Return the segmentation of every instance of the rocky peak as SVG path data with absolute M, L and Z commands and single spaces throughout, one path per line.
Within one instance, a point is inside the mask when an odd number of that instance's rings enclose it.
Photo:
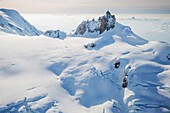
M 109 9 L 105 14 L 106 17 L 110 17 L 111 16 L 111 12 L 110 14 Z
M 98 32 L 100 34 L 104 32 L 105 30 L 107 31 L 114 28 L 115 27 L 115 23 L 116 19 L 114 15 L 110 15 L 112 14 L 108 11 L 107 11 L 104 16 L 99 17 L 98 20 L 93 19 L 91 20 L 83 21 L 77 28 L 75 33 L 74 34 L 76 35 L 81 34 L 79 35 L 84 35 L 86 33 L 93 33 Z

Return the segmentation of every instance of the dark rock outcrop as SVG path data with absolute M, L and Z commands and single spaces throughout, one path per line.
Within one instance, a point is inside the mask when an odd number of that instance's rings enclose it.
M 106 28 L 106 20 L 104 16 L 103 16 L 101 20 L 100 33 L 100 34 L 104 32 Z
M 106 30 L 107 31 L 114 28 L 115 26 L 116 19 L 114 15 L 111 15 L 111 14 L 108 10 L 105 15 L 98 18 L 98 20 L 92 19 L 94 20 L 88 21 L 90 20 L 84 21 L 77 27 L 77 28 L 74 34 L 76 35 L 80 34 L 81 35 L 85 34 L 86 32 L 89 33 L 93 33 L 97 32 L 101 34 L 102 33 Z
M 83 35 L 85 33 L 86 29 L 86 22 L 84 20 L 78 27 L 76 31 L 76 34 L 80 34 Z

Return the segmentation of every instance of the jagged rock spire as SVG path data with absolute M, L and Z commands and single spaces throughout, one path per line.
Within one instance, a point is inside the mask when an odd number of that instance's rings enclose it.
M 107 15 L 111 16 L 111 14 L 109 10 L 106 12 L 106 16 Z
M 80 24 L 77 28 L 75 34 L 76 35 L 80 34 L 83 35 L 85 34 L 83 33 L 92 33 L 97 32 L 101 34 L 102 33 L 107 30 L 107 31 L 114 28 L 115 27 L 115 23 L 116 19 L 114 15 L 110 15 L 112 14 L 108 11 L 110 10 L 106 11 L 105 15 L 100 17 L 99 18 L 98 20 L 94 20 L 94 19 L 90 21 L 85 21 Z

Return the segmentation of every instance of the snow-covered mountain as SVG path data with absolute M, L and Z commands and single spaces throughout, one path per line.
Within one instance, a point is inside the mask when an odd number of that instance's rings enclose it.
M 98 46 L 100 46 L 107 45 L 108 43 L 112 44 L 112 40 L 111 42 L 113 36 L 116 35 L 122 38 L 121 39 L 121 40 L 126 42 L 132 45 L 142 45 L 147 43 L 148 41 L 140 37 L 134 33 L 133 32 L 129 26 L 127 26 L 123 25 L 118 22 L 117 23 L 114 15 L 112 15 L 108 10 L 105 15 L 106 16 L 101 17 L 96 21 L 95 20 L 89 21 L 84 21 L 80 24 L 76 30 L 76 31 L 73 36 L 76 36 L 90 38 L 99 38 L 101 39 L 94 42 L 92 43 L 97 44 L 97 47 L 95 48 L 102 48 Z M 106 26 L 104 31 L 100 33 L 101 23 L 100 22 L 101 19 L 100 18 L 106 18 L 107 22 L 105 26 Z M 85 29 L 81 27 L 83 22 L 83 26 L 86 26 Z M 84 34 L 81 34 L 82 30 L 86 30 L 84 31 Z M 100 23 L 100 24 L 94 24 L 96 23 Z M 99 30 L 94 30 L 97 29 Z M 100 44 L 101 43 L 103 44 Z
M 115 21 L 114 28 L 95 35 L 95 38 L 89 34 L 81 37 L 72 37 L 74 36 L 67 37 L 63 40 L 50 38 L 45 38 L 46 36 L 42 35 L 37 38 L 18 38 L 19 36 L 0 35 L 0 96 L 0 113 L 55 113 L 53 112 L 60 113 L 170 113 L 170 66 L 170 43 L 151 41 L 147 41 L 133 33 L 130 27 L 121 24 Z
M 59 30 L 47 30 L 44 34 L 44 35 L 49 37 L 62 39 L 66 38 L 66 33 Z
M 105 31 L 107 31 L 114 28 L 115 26 L 115 22 L 116 20 L 115 15 L 111 15 L 111 14 L 108 10 L 105 15 L 98 18 L 98 20 L 95 20 L 94 18 L 91 20 L 84 21 L 77 27 L 75 33 L 73 34 L 78 35 L 83 35 L 89 33 L 98 33 L 100 34 L 104 32 Z
M 0 31 L 2 31 L 8 33 L 20 35 L 25 36 L 25 35 L 32 36 L 40 36 L 38 35 L 42 34 L 42 32 L 34 27 L 34 26 L 29 23 L 15 10 L 4 9 L 0 9 Z

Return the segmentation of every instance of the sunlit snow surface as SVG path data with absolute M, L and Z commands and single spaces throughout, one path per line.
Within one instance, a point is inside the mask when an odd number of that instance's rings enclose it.
M 130 26 L 135 34 L 131 31 L 129 27 L 122 26 L 118 24 L 115 30 L 105 32 L 97 38 L 73 37 L 68 36 L 63 40 L 50 38 L 45 36 L 33 37 L 25 37 L 1 33 L 0 36 L 0 113 L 71 113 L 170 113 L 170 61 L 167 57 L 170 53 L 170 43 L 151 41 L 148 42 L 135 35 L 137 31 L 140 32 L 140 25 L 145 26 L 141 23 L 145 21 L 149 23 L 156 22 L 154 29 L 150 29 L 146 25 L 146 30 L 155 31 L 162 27 L 158 25 L 158 22 L 161 26 L 166 20 L 162 19 L 160 23 L 155 20 L 139 20 L 129 17 L 126 19 L 122 18 L 116 20 L 121 23 L 130 21 L 128 26 Z M 25 19 L 39 29 L 43 30 L 54 29 L 58 29 L 66 31 L 68 33 L 78 25 L 82 20 L 91 19 L 91 17 L 80 16 L 79 18 L 72 16 L 57 17 L 57 15 L 24 15 Z M 128 75 L 128 85 L 126 89 L 122 88 L 122 81 L 126 72 Z M 95 43 L 96 47 L 85 49 L 84 45 L 90 43 Z M 116 69 L 114 65 L 116 61 L 120 61 L 120 67 Z M 135 22 L 138 23 L 135 32 Z M 130 22 L 133 23 L 131 27 Z

